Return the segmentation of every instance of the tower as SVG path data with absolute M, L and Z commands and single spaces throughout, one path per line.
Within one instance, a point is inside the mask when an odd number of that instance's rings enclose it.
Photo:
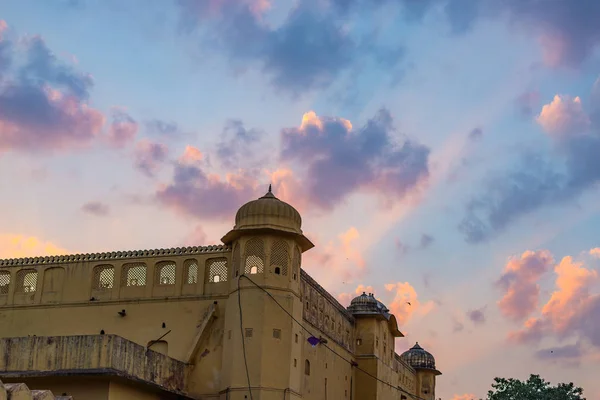
M 301 216 L 293 207 L 275 197 L 269 185 L 269 191 L 263 196 L 242 206 L 236 215 L 234 228 L 222 238 L 222 242 L 232 247 L 232 267 L 230 273 L 230 288 L 226 306 L 226 312 L 221 391 L 227 391 L 230 400 L 243 399 L 263 400 L 278 399 L 294 399 L 300 397 L 301 374 L 301 343 L 299 339 L 299 328 L 290 316 L 302 322 L 302 301 L 300 291 L 300 275 L 301 253 L 315 246 L 303 234 L 301 228 Z
M 441 375 L 441 372 L 436 369 L 434 356 L 422 348 L 417 342 L 413 347 L 402 354 L 400 357 L 410 364 L 416 371 L 416 395 L 427 400 L 435 400 L 435 394 L 436 376 Z

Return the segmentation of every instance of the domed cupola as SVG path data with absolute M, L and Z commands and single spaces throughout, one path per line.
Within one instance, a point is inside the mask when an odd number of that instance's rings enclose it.
M 432 354 L 428 352 L 420 346 L 417 342 L 413 347 L 406 351 L 401 355 L 401 359 L 405 361 L 415 369 L 425 369 L 434 371 L 438 375 L 442 374 L 436 369 L 435 360 Z
M 388 308 L 381 302 L 375 298 L 373 293 L 366 294 L 364 291 L 360 296 L 355 297 L 351 302 L 350 306 L 346 309 L 355 317 L 373 317 L 381 319 L 385 319 L 388 323 L 391 332 L 394 337 L 403 337 L 404 335 L 399 331 L 396 319 L 394 315 L 390 313 Z
M 229 244 L 235 240 L 244 233 L 268 233 L 273 232 L 296 237 L 303 252 L 315 246 L 304 236 L 301 228 L 302 220 L 298 211 L 293 207 L 287 203 L 280 200 L 272 193 L 270 184 L 269 189 L 265 195 L 257 199 L 244 204 L 236 213 L 234 228 L 222 238 L 223 243 Z

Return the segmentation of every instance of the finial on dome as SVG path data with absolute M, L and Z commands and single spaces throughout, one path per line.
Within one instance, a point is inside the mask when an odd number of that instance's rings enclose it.
M 272 193 L 272 188 L 271 184 L 269 184 L 268 193 Z

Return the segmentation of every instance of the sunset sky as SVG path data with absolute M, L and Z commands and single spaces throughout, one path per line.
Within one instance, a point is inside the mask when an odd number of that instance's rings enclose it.
M 418 342 L 435 355 L 440 371 L 437 393 L 444 400 L 484 397 L 495 376 L 523 378 L 534 372 L 555 383 L 572 381 L 584 388 L 587 399 L 600 399 L 597 367 L 600 363 L 600 85 L 600 1 L 471 0 L 0 0 L 0 258 L 216 244 L 233 225 L 235 212 L 243 203 L 263 195 L 271 182 L 275 195 L 296 207 L 302 215 L 304 232 L 317 246 L 304 255 L 303 267 L 345 305 L 362 290 L 372 292 L 396 314 L 405 337 L 397 341 L 398 354 Z

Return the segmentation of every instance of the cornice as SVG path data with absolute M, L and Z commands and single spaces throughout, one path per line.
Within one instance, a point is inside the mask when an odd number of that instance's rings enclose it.
M 220 245 L 211 245 L 207 246 L 199 246 L 181 247 L 165 249 L 139 250 L 133 251 L 118 251 L 98 253 L 77 254 L 20 258 L 12 259 L 0 259 L 0 266 L 33 266 L 43 264 L 70 263 L 97 261 L 104 261 L 146 257 L 163 256 L 170 256 L 193 255 L 207 253 L 218 253 L 227 252 L 231 250 L 230 246 Z

